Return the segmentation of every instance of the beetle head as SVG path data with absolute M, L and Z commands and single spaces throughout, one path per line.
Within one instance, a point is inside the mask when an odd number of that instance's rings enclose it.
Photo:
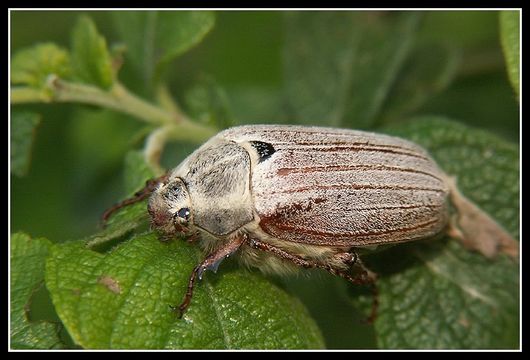
M 192 225 L 191 210 L 191 203 L 188 191 L 186 185 L 180 177 L 175 179 L 171 179 L 166 183 L 161 183 L 151 196 L 148 205 L 148 209 L 151 219 L 151 224 L 153 228 L 167 235 L 183 236 L 191 233 L 190 226 Z

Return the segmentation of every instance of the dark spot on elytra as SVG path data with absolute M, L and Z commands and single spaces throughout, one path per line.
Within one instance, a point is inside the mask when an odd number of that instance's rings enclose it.
M 272 156 L 276 151 L 272 145 L 268 143 L 259 141 L 249 141 L 252 146 L 256 151 L 259 157 L 259 161 L 260 163 L 266 160 Z
M 278 218 L 282 217 L 285 218 L 307 212 L 311 211 L 313 209 L 313 205 L 322 203 L 328 200 L 324 198 L 309 198 L 307 202 L 301 203 L 295 203 L 283 206 L 278 207 L 275 213 Z

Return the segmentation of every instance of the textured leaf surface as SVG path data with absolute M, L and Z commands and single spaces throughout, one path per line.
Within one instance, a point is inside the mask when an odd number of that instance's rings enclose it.
M 23 233 L 16 233 L 11 236 L 10 280 L 11 302 L 10 306 L 11 342 L 11 347 L 19 349 L 46 349 L 63 347 L 58 336 L 59 324 L 42 321 L 31 321 L 29 311 L 32 295 L 43 284 L 45 259 L 52 244 L 47 239 L 41 238 L 33 239 Z
M 299 302 L 260 276 L 227 265 L 221 266 L 220 275 L 208 273 L 197 287 L 192 304 L 182 319 L 178 319 L 168 306 L 180 303 L 185 290 L 189 274 L 201 257 L 197 248 L 182 241 L 160 242 L 154 232 L 136 235 L 107 254 L 103 255 L 86 249 L 78 242 L 55 247 L 47 264 L 46 281 L 59 315 L 76 343 L 86 348 L 185 348 L 218 349 L 259 348 L 321 348 L 323 344 L 318 330 Z
M 411 49 L 419 19 L 419 13 L 409 13 L 329 12 L 299 12 L 286 14 L 286 37 L 284 51 L 284 67 L 287 101 L 292 119 L 300 123 L 313 124 L 324 123 L 337 126 L 348 125 L 355 128 L 366 128 L 373 124 L 396 77 Z
M 519 23 L 520 11 L 500 11 L 500 21 L 501 41 L 506 61 L 509 78 L 514 90 L 518 97 L 520 93 L 519 76 L 520 42 L 520 27 Z
M 491 261 L 476 253 L 467 251 L 455 239 L 446 238 L 396 246 L 367 258 L 368 263 L 380 276 L 378 282 L 380 307 L 375 326 L 378 344 L 382 348 L 461 348 L 465 349 L 494 348 L 518 348 L 519 312 L 519 266 L 503 255 Z M 466 196 L 491 215 L 515 237 L 519 236 L 519 156 L 516 147 L 497 138 L 493 135 L 436 117 L 429 117 L 416 120 L 398 128 L 388 129 L 390 133 L 412 140 L 428 149 L 441 166 L 448 174 L 456 176 L 460 188 Z
M 29 169 L 31 157 L 31 150 L 35 135 L 36 128 L 40 122 L 40 116 L 37 114 L 29 112 L 12 112 L 11 117 L 10 148 L 11 172 L 19 176 L 25 175 Z
M 72 64 L 75 78 L 85 83 L 92 84 L 105 89 L 110 88 L 114 80 L 113 77 L 112 60 L 106 44 L 105 38 L 99 34 L 94 23 L 90 18 L 85 16 L 80 18 L 72 33 Z
M 28 85 L 34 88 L 41 88 L 45 86 L 47 78 L 51 73 L 65 79 L 71 75 L 71 70 L 70 57 L 67 51 L 52 43 L 43 43 L 21 50 L 15 54 L 11 62 L 11 83 L 14 84 Z
M 120 12 L 112 12 L 112 17 L 121 38 L 126 43 L 128 50 L 125 61 L 130 61 L 140 73 L 144 75 L 144 80 L 149 83 L 162 69 L 162 67 L 175 58 L 200 42 L 206 34 L 210 31 L 214 24 L 215 18 L 213 12 L 203 11 L 124 11 Z

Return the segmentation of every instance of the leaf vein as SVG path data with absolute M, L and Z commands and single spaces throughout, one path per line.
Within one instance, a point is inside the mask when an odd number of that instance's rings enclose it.
M 227 349 L 232 349 L 232 340 L 224 325 L 223 319 L 220 312 L 220 307 L 218 302 L 215 296 L 213 288 L 210 282 L 205 279 L 205 287 L 208 293 L 208 294 L 212 301 L 212 306 L 214 310 L 216 317 L 222 331 L 223 336 L 223 340 Z

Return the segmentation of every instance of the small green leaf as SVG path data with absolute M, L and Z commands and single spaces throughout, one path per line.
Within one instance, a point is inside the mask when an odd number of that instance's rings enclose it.
M 185 102 L 187 106 L 187 110 L 191 117 L 199 121 L 210 124 L 220 129 L 228 128 L 234 124 L 234 120 L 230 108 L 228 97 L 222 88 L 216 83 L 214 79 L 208 76 L 202 76 L 193 88 L 188 91 L 185 98 Z
M 152 168 L 146 163 L 145 158 L 143 152 L 139 151 L 131 151 L 125 156 L 125 160 L 124 181 L 126 194 L 127 193 L 131 195 L 135 192 L 144 187 L 146 181 L 154 178 L 155 176 Z
M 11 62 L 11 84 L 16 84 L 27 85 L 31 87 L 41 89 L 46 86 L 46 81 L 49 75 L 54 74 L 63 79 L 68 79 L 71 74 L 71 66 L 69 52 L 52 43 L 43 43 L 18 51 L 14 56 Z
M 200 42 L 213 26 L 215 21 L 214 13 L 207 11 L 121 11 L 119 12 L 111 12 L 112 18 L 121 37 L 128 47 L 128 52 L 126 60 L 131 62 L 139 73 L 143 74 L 144 81 L 148 84 L 152 84 L 153 78 L 157 78 L 168 63 Z
M 456 240 L 445 237 L 395 246 L 365 258 L 370 267 L 380 275 L 377 284 L 379 291 L 379 314 L 375 323 L 378 345 L 382 348 L 454 349 L 517 348 L 519 343 L 519 269 L 516 263 L 504 256 L 490 260 L 477 253 L 466 250 Z M 517 147 L 483 131 L 471 129 L 460 124 L 436 117 L 425 117 L 397 127 L 387 129 L 389 133 L 410 139 L 428 149 L 447 174 L 456 176 L 459 188 L 465 195 L 498 221 L 517 239 L 519 232 L 519 158 Z
M 43 285 L 45 260 L 52 245 L 47 239 L 41 238 L 33 239 L 23 233 L 16 233 L 11 236 L 10 281 L 11 300 L 10 313 L 11 347 L 19 349 L 46 349 L 63 347 L 58 335 L 60 325 L 44 321 L 31 321 L 29 312 L 32 295 L 39 287 Z
M 501 41 L 507 66 L 507 69 L 510 81 L 518 98 L 520 93 L 519 77 L 520 41 L 520 27 L 519 23 L 520 11 L 500 11 L 500 23 Z
M 209 272 L 197 285 L 192 304 L 181 320 L 168 307 L 180 303 L 185 292 L 189 274 L 201 257 L 197 247 L 178 240 L 162 243 L 154 233 L 143 233 L 135 236 L 104 255 L 86 249 L 78 242 L 55 246 L 47 263 L 46 282 L 59 315 L 75 342 L 86 348 L 137 349 L 249 349 L 272 348 L 279 349 L 302 348 L 319 348 L 323 347 L 320 333 L 299 302 L 261 276 L 223 264 L 218 275 Z
M 31 150 L 35 135 L 36 128 L 40 122 L 40 115 L 29 112 L 17 112 L 13 111 L 11 115 L 10 149 L 11 171 L 14 174 L 18 176 L 23 176 L 28 172 L 31 158 Z
M 287 101 L 290 113 L 295 122 L 310 124 L 328 124 L 336 126 L 347 125 L 354 128 L 368 128 L 375 122 L 390 89 L 411 50 L 420 16 L 418 12 L 400 13 L 344 12 L 299 12 L 286 14 L 286 37 L 284 51 L 284 69 Z
M 107 47 L 105 38 L 98 32 L 96 26 L 90 17 L 84 16 L 79 19 L 74 29 L 72 35 L 72 64 L 75 78 L 82 82 L 95 85 L 104 89 L 110 88 L 114 82 L 111 56 Z
M 144 200 L 121 209 L 111 217 L 104 229 L 88 237 L 84 240 L 88 247 L 93 247 L 110 241 L 119 238 L 142 225 L 147 223 L 148 218 L 146 200 Z M 146 181 L 156 177 L 153 171 L 146 163 L 142 152 L 138 151 L 131 151 L 126 155 L 125 162 L 124 181 L 127 197 L 131 197 L 135 192 L 141 189 L 145 186 Z

